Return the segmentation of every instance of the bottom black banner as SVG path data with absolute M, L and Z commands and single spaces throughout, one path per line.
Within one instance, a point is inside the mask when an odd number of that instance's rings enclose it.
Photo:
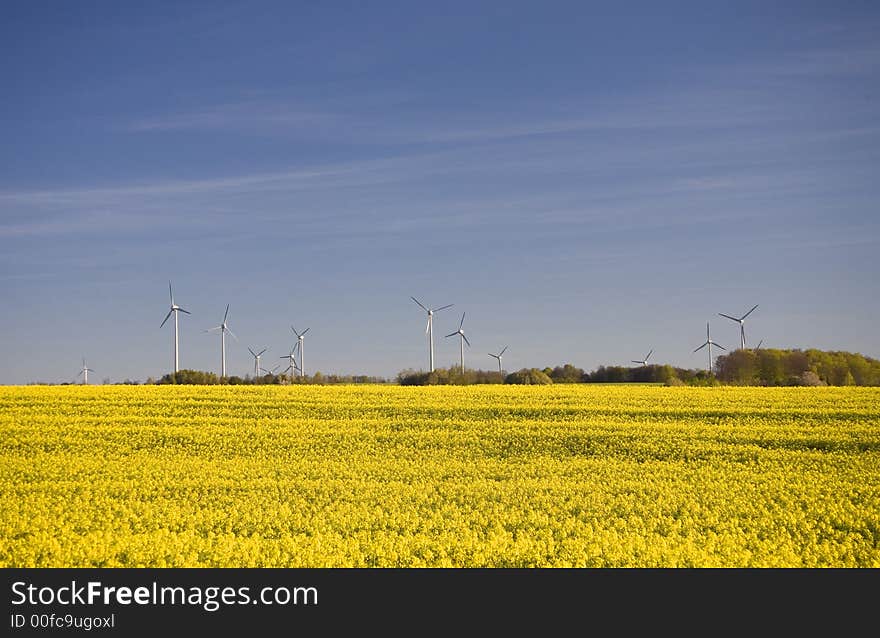
M 769 629 L 773 624 L 790 631 L 800 625 L 816 630 L 824 620 L 836 632 L 869 618 L 880 573 L 876 570 L 640 570 L 371 569 L 4 569 L 5 635 L 80 632 L 126 635 L 287 635 L 307 631 L 354 630 L 402 634 L 457 630 L 468 634 L 479 628 L 545 631 L 576 627 L 579 632 L 661 630 Z

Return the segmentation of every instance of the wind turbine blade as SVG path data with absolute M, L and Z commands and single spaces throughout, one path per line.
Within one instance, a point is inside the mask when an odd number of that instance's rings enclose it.
M 694 353 L 700 350 L 705 347 L 709 344 L 708 340 L 707 342 L 703 344 L 699 347 L 697 348 L 693 351 Z
M 169 310 L 169 311 L 162 323 L 161 322 L 160 329 L 164 326 L 167 321 L 169 317 L 170 318 L 173 312 L 173 310 Z
M 431 324 L 431 317 L 429 314 L 428 319 L 428 320 L 426 324 L 426 328 L 425 333 L 428 334 Z
M 466 336 L 462 333 L 462 335 L 461 335 L 467 345 L 470 347 L 471 345 L 469 341 Z
M 186 314 L 191 314 L 190 312 L 182 308 L 178 307 L 177 310 Z
M 258 355 L 249 347 L 247 348 L 252 355 L 252 356 L 257 357 Z
M 745 319 L 750 314 L 758 307 L 757 303 L 753 308 L 746 313 L 741 319 Z
M 202 332 L 211 332 L 219 330 L 222 330 L 222 326 L 217 326 L 205 330 Z
M 84 370 L 81 370 L 76 376 L 78 377 L 82 375 L 84 372 Z
M 173 299 L 173 295 L 172 284 L 170 280 L 169 283 L 169 292 L 171 304 L 173 306 L 174 304 Z
M 503 355 L 506 350 L 507 350 L 508 346 L 505 346 L 501 351 L 499 354 L 499 356 Z
M 723 350 L 727 350 L 726 348 L 717 343 L 713 342 L 712 341 L 712 345 L 719 348 Z
M 643 363 L 642 361 L 632 360 L 630 361 L 634 363 L 639 363 L 639 364 Z
M 737 322 L 741 321 L 740 320 L 740 319 L 721 313 L 717 313 L 721 316 Z
M 461 330 L 463 326 L 463 322 L 465 318 L 465 313 L 463 313 L 461 318 L 459 330 Z
M 236 335 L 227 327 L 226 330 L 236 341 L 237 342 L 239 341 Z
M 291 329 L 297 336 L 297 337 L 301 336 L 296 330 L 294 326 L 292 325 L 291 324 Z
M 764 341 L 760 340 L 758 345 L 757 345 L 755 349 L 760 349 L 761 346 L 763 342 Z
M 423 309 L 427 312 L 429 312 L 428 308 L 427 308 L 420 302 L 414 297 L 411 296 L 411 299 L 416 303 Z
M 650 357 L 653 352 L 653 350 L 650 350 L 647 356 L 645 357 L 645 361 L 647 361 Z
M 311 328 L 306 328 L 300 336 L 304 336 L 310 329 Z
M 454 304 L 449 304 L 444 306 L 443 306 L 434 310 L 434 312 L 439 312 L 439 311 L 447 309 L 453 307 Z
M 227 323 L 226 322 L 228 316 L 229 308 L 229 304 L 227 304 L 226 310 L 224 316 L 223 323 Z
M 445 336 L 446 338 L 455 336 L 459 334 L 458 332 L 454 332 Z
M 498 355 L 496 355 L 492 353 L 488 353 L 489 356 L 496 358 L 498 358 Z
M 268 348 L 266 347 L 256 355 L 254 356 L 260 356 L 268 350 Z

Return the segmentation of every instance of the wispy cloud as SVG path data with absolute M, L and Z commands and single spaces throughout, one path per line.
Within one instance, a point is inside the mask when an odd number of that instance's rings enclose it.
M 870 75 L 876 76 L 880 71 L 880 47 L 864 45 L 862 46 L 847 46 L 795 52 L 784 55 L 779 59 L 762 66 L 760 70 L 767 74 L 798 76 L 836 76 L 840 77 Z
M 288 129 L 310 127 L 316 124 L 332 122 L 337 116 L 329 113 L 317 112 L 282 103 L 250 102 L 213 105 L 188 111 L 158 115 L 140 118 L 128 123 L 126 129 L 137 132 L 193 130 L 203 130 L 281 127 Z

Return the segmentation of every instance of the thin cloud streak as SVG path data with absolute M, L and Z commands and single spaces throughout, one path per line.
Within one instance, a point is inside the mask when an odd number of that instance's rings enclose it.
M 275 127 L 279 126 L 297 128 L 310 127 L 318 123 L 332 122 L 335 118 L 332 114 L 299 110 L 286 104 L 252 103 L 222 104 L 188 112 L 142 118 L 129 123 L 126 128 L 135 132 L 192 130 L 208 130 L 240 128 L 254 128 L 268 126 Z

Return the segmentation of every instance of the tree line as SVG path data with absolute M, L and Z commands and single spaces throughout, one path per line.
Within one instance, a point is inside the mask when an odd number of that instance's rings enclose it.
M 234 376 L 221 377 L 215 373 L 189 369 L 185 369 L 174 373 L 169 373 L 156 380 L 148 379 L 146 384 L 220 385 L 253 385 L 312 384 L 366 384 L 389 383 L 388 379 L 383 377 L 363 375 L 349 375 L 323 374 L 319 371 L 311 375 L 290 377 L 286 375 L 268 373 L 261 376 Z
M 544 385 L 554 383 L 644 383 L 674 385 L 716 385 L 720 384 L 774 386 L 848 386 L 880 386 L 880 360 L 851 352 L 769 348 L 757 350 L 737 350 L 716 358 L 714 375 L 700 369 L 689 369 L 660 364 L 629 366 L 600 366 L 589 373 L 569 363 L 545 368 L 525 368 L 508 373 L 475 369 L 441 368 L 431 372 L 409 369 L 401 371 L 394 380 L 379 376 L 323 374 L 319 372 L 303 377 L 268 373 L 262 376 L 230 376 L 223 378 L 212 372 L 187 369 L 165 375 L 158 379 L 148 378 L 145 384 L 249 385 L 333 384 L 463 385 L 490 384 L 513 384 Z M 122 384 L 136 384 L 140 383 L 126 379 Z
M 773 386 L 815 386 L 824 385 L 843 386 L 847 385 L 880 386 L 880 360 L 849 352 L 790 349 L 762 349 L 757 351 L 740 349 L 716 358 L 714 375 L 702 369 L 688 369 L 659 364 L 636 366 L 601 366 L 590 373 L 569 363 L 551 368 L 525 368 L 503 376 L 499 373 L 479 370 L 439 369 L 432 373 L 408 370 L 400 372 L 397 380 L 400 385 L 427 385 L 496 383 L 517 384 L 582 383 L 646 383 L 672 385 L 712 385 L 723 384 Z

